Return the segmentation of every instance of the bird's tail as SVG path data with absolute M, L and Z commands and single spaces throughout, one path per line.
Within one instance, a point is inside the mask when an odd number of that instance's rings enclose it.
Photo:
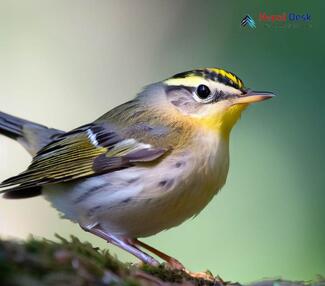
M 8 114 L 0 111 L 0 134 L 1 134 L 10 138 L 18 141 L 30 154 L 35 155 L 39 150 L 50 142 L 57 135 L 64 132 L 56 129 L 48 128 L 45 126 L 17 117 Z
M 28 122 L 27 121 L 10 115 L 3 112 L 0 112 L 0 134 L 2 134 L 6 136 L 15 140 L 17 140 L 18 137 L 22 137 L 23 135 L 23 129 L 22 131 L 23 125 Z

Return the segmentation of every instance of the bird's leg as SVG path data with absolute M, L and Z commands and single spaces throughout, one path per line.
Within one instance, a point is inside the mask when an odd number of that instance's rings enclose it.
M 122 249 L 132 254 L 145 263 L 154 266 L 158 266 L 159 262 L 149 255 L 138 248 L 137 246 L 144 248 L 156 255 L 167 262 L 172 267 L 183 271 L 190 275 L 191 277 L 204 279 L 214 281 L 214 277 L 210 274 L 202 272 L 194 273 L 185 268 L 179 261 L 172 257 L 136 239 L 121 239 L 102 230 L 99 225 L 92 227 L 85 227 L 80 225 L 82 229 L 93 234 Z
M 165 261 L 173 268 L 181 270 L 185 270 L 185 268 L 179 261 L 172 257 L 168 255 L 149 245 L 136 239 L 133 239 L 132 242 L 135 245 L 137 245 L 147 250 L 156 255 Z
M 165 261 L 172 267 L 176 269 L 181 270 L 183 271 L 189 275 L 194 278 L 203 279 L 211 281 L 215 281 L 215 278 L 210 273 L 200 272 L 192 272 L 185 268 L 179 261 L 172 257 L 147 244 L 136 239 L 132 239 L 130 242 L 131 244 L 140 246 L 140 247 L 144 248 L 152 253 L 156 255 Z
M 126 240 L 121 239 L 102 230 L 99 225 L 97 225 L 91 228 L 80 225 L 82 229 L 95 235 L 107 241 L 137 257 L 139 259 L 145 263 L 154 266 L 158 266 L 159 262 L 149 255 L 142 251 L 134 245 L 131 244 Z

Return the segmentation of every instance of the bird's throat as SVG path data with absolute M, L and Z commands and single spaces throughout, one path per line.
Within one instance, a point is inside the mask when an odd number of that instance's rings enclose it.
M 219 112 L 210 116 L 203 118 L 200 120 L 203 125 L 207 128 L 222 135 L 224 137 L 228 139 L 231 131 L 233 127 L 240 117 L 241 113 L 247 106 L 247 104 L 238 104 L 240 105 L 235 105 L 231 106 L 224 111 L 223 112 Z

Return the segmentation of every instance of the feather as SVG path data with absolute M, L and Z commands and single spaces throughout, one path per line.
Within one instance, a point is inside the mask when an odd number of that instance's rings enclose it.
M 64 134 L 57 136 L 55 140 L 43 148 L 37 153 L 28 169 L 22 173 L 8 179 L 3 182 L 0 187 L 12 187 L 1 192 L 6 192 L 11 190 L 28 189 L 43 185 L 69 181 L 79 178 L 87 177 L 130 167 L 139 162 L 150 162 L 160 157 L 169 150 L 166 148 L 157 148 L 149 144 L 143 143 L 133 138 L 126 138 L 119 134 L 112 125 L 101 123 L 93 123 L 73 130 Z
M 40 195 L 42 192 L 42 187 L 41 187 L 37 186 L 39 187 L 28 188 L 21 190 L 13 190 L 6 192 L 3 196 L 3 198 L 8 199 L 22 199 L 34 197 Z
M 18 141 L 28 152 L 34 156 L 40 149 L 49 143 L 58 135 L 64 133 L 63 131 L 46 127 L 42 125 L 23 119 L 7 114 L 3 112 L 0 112 L 0 134 L 1 134 Z

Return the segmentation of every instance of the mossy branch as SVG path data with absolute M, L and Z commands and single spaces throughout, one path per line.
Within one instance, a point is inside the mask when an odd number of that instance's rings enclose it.
M 101 285 L 145 285 L 149 286 L 154 285 L 189 285 L 187 286 L 196 285 L 241 285 L 237 283 L 226 282 L 216 277 L 214 281 L 199 279 L 195 279 L 181 271 L 168 269 L 164 264 L 157 268 L 139 264 L 135 265 L 122 263 L 114 257 L 110 255 L 108 251 L 102 251 L 94 247 L 89 243 L 82 243 L 77 238 L 72 236 L 69 241 L 57 235 L 59 242 L 55 242 L 44 239 L 40 240 L 32 238 L 24 242 L 0 240 L 0 285 L 16 286 L 51 286 L 58 285 L 62 286 Z M 281 280 L 271 281 L 264 281 L 252 284 L 255 286 L 262 286 L 275 285 L 279 286 L 298 285 L 321 285 L 325 286 L 325 279 L 320 278 L 319 281 L 313 283 L 291 282 Z

